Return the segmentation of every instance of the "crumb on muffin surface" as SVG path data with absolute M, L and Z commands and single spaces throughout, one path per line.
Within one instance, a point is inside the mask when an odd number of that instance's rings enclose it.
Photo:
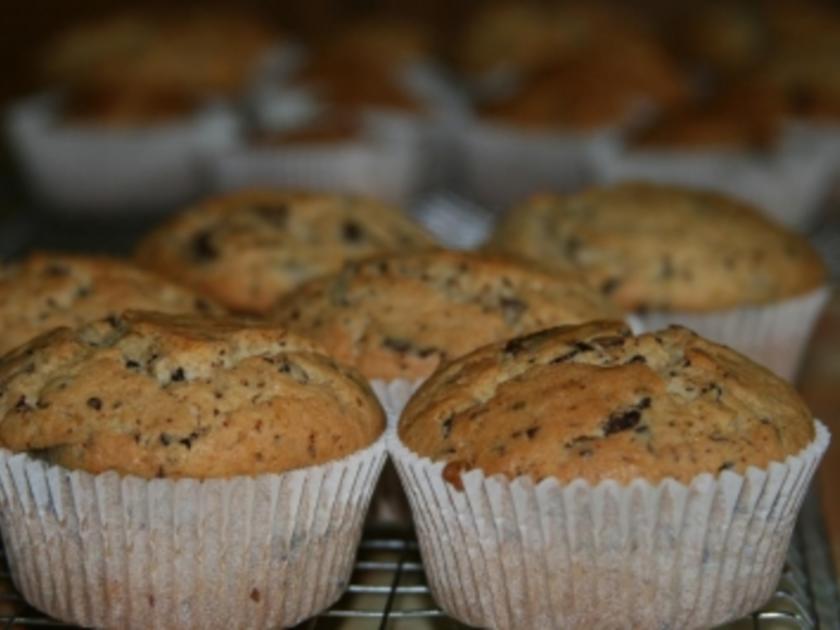
M 610 478 L 624 484 L 641 477 L 654 482 L 670 477 L 686 483 L 702 472 L 715 475 L 727 469 L 742 473 L 750 466 L 763 467 L 797 453 L 815 437 L 812 416 L 792 387 L 765 369 L 725 347 L 706 341 L 685 328 L 677 327 L 633 337 L 625 325 L 613 322 L 597 322 L 554 328 L 484 347 L 442 368 L 427 381 L 409 403 L 399 423 L 399 437 L 414 453 L 448 463 L 443 474 L 454 482 L 462 471 L 481 469 L 486 475 L 501 474 L 511 479 L 525 474 L 538 481 L 551 476 L 564 483 L 581 478 L 593 484 Z
M 111 470 L 147 478 L 207 478 L 280 472 L 339 459 L 372 444 L 384 428 L 383 412 L 361 377 L 328 358 L 316 345 L 272 325 L 142 312 L 129 312 L 119 317 L 99 321 L 76 329 L 60 328 L 41 336 L 0 360 L 0 444 L 14 452 L 27 451 L 63 467 L 97 473 Z

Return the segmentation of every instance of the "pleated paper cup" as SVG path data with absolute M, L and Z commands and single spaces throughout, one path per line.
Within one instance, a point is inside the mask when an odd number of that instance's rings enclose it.
M 7 113 L 6 125 L 11 148 L 32 193 L 38 200 L 57 210 L 93 213 L 106 213 L 163 209 L 206 192 L 203 170 L 204 160 L 235 145 L 239 135 L 239 123 L 234 113 L 224 105 L 210 106 L 185 119 L 139 128 L 118 129 L 91 125 L 61 125 L 58 112 L 58 100 L 55 95 L 43 95 L 18 104 Z
M 0 450 L 0 523 L 13 582 L 31 605 L 64 622 L 93 627 L 219 630 L 269 628 L 293 625 L 331 605 L 347 587 L 370 496 L 385 458 L 384 436 L 367 448 L 338 461 L 279 474 L 204 480 L 143 479 L 110 472 L 97 475 L 50 465 L 29 455 Z
M 418 155 L 414 147 L 370 137 L 362 137 L 352 140 L 313 144 L 293 144 L 278 146 L 255 146 L 244 144 L 218 154 L 207 160 L 207 170 L 211 188 L 216 191 L 229 191 L 251 186 L 271 186 L 304 188 L 314 190 L 337 191 L 373 196 L 401 204 L 411 199 L 418 186 Z
M 796 377 L 816 323 L 831 294 L 831 288 L 824 287 L 800 296 L 765 305 L 738 308 L 704 313 L 655 311 L 635 315 L 643 332 L 655 331 L 672 324 L 677 324 L 690 328 L 702 336 L 731 347 L 770 369 L 783 378 L 793 381 Z
M 650 628 L 707 628 L 737 618 L 761 606 L 771 597 L 777 584 L 799 510 L 816 467 L 829 442 L 828 429 L 816 421 L 816 439 L 801 452 L 763 470 L 751 467 L 742 476 L 726 470 L 717 477 L 703 473 L 686 485 L 669 478 L 655 485 L 640 479 L 623 486 L 609 480 L 593 486 L 581 479 L 563 485 L 551 478 L 536 484 L 524 476 L 512 481 L 500 476 L 486 477 L 478 469 L 461 475 L 462 490 L 443 480 L 444 465 L 416 455 L 402 444 L 395 432 L 388 436 L 389 449 L 409 497 L 429 584 L 436 601 L 450 615 L 467 624 L 489 628 L 599 629 Z
M 619 134 L 615 128 L 589 132 L 531 132 L 514 128 L 480 122 L 475 122 L 464 127 L 460 135 L 461 152 L 463 163 L 463 186 L 467 195 L 495 210 L 503 209 L 537 191 L 570 192 L 595 181 L 594 155 L 608 151 L 608 147 L 618 142 Z
M 411 513 L 405 493 L 392 463 L 388 461 L 385 466 L 374 493 L 369 516 L 370 522 L 379 525 L 398 525 L 407 527 L 411 525 Z M 394 431 L 403 410 L 408 401 L 425 379 L 396 379 L 390 380 L 374 379 L 369 383 L 386 413 L 387 423 L 386 433 Z

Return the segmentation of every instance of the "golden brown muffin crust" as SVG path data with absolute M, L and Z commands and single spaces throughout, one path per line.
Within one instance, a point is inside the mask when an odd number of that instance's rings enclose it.
M 538 195 L 510 212 L 493 237 L 492 249 L 534 259 L 558 270 L 579 270 L 605 294 L 627 309 L 706 311 L 773 302 L 802 294 L 823 285 L 827 277 L 824 263 L 805 238 L 776 224 L 746 204 L 716 193 L 671 186 L 626 182 L 612 187 L 594 188 L 572 195 Z
M 0 353 L 5 352 L 44 332 L 60 326 L 76 326 L 122 312 L 127 309 L 144 309 L 172 313 L 218 313 L 220 309 L 192 292 L 120 259 L 102 256 L 89 256 L 58 253 L 38 252 L 17 263 L 0 266 Z
M 281 301 L 274 314 L 278 322 L 325 345 L 338 360 L 357 367 L 368 378 L 421 378 L 429 375 L 441 361 L 462 355 L 484 344 L 554 325 L 620 316 L 618 310 L 574 274 L 548 273 L 532 265 L 499 257 L 444 251 L 430 251 L 404 256 L 381 257 L 347 265 L 342 272 L 307 283 Z
M 140 263 L 210 296 L 234 311 L 256 314 L 266 313 L 280 296 L 306 280 L 339 270 L 344 262 L 390 251 L 409 251 L 434 246 L 434 239 L 396 208 L 372 199 L 348 195 L 254 189 L 209 199 L 166 222 L 143 240 L 138 249 L 137 258 Z
M 814 420 L 792 386 L 730 349 L 705 340 L 680 326 L 634 337 L 624 325 L 611 322 L 597 322 L 576 326 L 560 327 L 484 347 L 436 371 L 409 402 L 398 427 L 401 440 L 415 453 L 448 463 L 443 474 L 457 483 L 458 472 L 478 468 L 488 475 L 501 474 L 511 478 L 527 474 L 537 481 L 551 476 L 564 483 L 581 478 L 593 484 L 610 478 L 624 484 L 641 477 L 653 482 L 670 477 L 686 483 L 701 472 L 715 474 L 728 469 L 742 474 L 749 465 L 763 468 L 798 452 L 814 438 Z
M 110 470 L 142 477 L 205 478 L 276 473 L 339 459 L 372 444 L 384 428 L 383 414 L 372 393 L 358 374 L 337 365 L 314 345 L 275 326 L 144 312 L 130 312 L 121 317 L 96 322 L 77 329 L 59 328 L 38 338 L 0 360 L 0 444 L 14 452 L 27 451 L 68 468 L 98 473 Z

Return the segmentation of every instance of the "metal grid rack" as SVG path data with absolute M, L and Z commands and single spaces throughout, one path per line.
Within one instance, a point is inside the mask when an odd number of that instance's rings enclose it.
M 448 618 L 436 606 L 427 586 L 417 543 L 410 532 L 388 532 L 368 530 L 361 544 L 352 579 L 347 591 L 337 604 L 319 616 L 301 624 L 296 630 L 456 630 L 464 626 Z M 830 564 L 817 500 L 812 496 L 807 500 L 793 539 L 786 568 L 775 595 L 764 608 L 747 618 L 727 626 L 727 630 L 811 630 L 840 628 L 840 612 L 835 581 Z M 3 555 L 0 570 L 0 628 L 20 630 L 45 627 L 72 628 L 48 618 L 26 604 L 14 590 Z

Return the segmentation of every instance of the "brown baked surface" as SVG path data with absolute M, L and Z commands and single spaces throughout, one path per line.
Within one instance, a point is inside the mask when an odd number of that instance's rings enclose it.
M 75 326 L 117 314 L 127 309 L 142 309 L 173 313 L 218 313 L 219 309 L 203 298 L 156 275 L 117 258 L 44 252 L 38 252 L 17 263 L 0 266 L 0 353 L 5 352 L 44 332 L 60 326 Z
M 460 356 L 484 344 L 554 325 L 621 316 L 617 309 L 573 273 L 549 273 L 530 264 L 494 256 L 442 251 L 429 251 L 402 256 L 381 257 L 347 265 L 342 272 L 307 283 L 281 301 L 273 315 L 279 323 L 324 345 L 337 360 L 356 366 L 367 378 L 419 378 L 427 376 L 444 360 Z
M 140 263 L 199 291 L 235 311 L 257 314 L 266 313 L 280 296 L 306 280 L 339 270 L 344 262 L 390 251 L 408 251 L 434 246 L 434 239 L 398 209 L 372 199 L 347 195 L 253 189 L 211 198 L 180 214 L 157 228 L 141 242 L 136 256 Z
M 534 259 L 557 270 L 579 270 L 596 286 L 626 309 L 709 311 L 745 305 L 769 303 L 799 295 L 821 286 L 826 280 L 826 269 L 818 254 L 803 237 L 767 219 L 749 205 L 717 193 L 679 187 L 630 182 L 602 188 L 592 188 L 573 195 L 538 195 L 511 211 L 495 234 L 490 248 Z
M 684 483 L 701 473 L 715 474 L 728 469 L 742 474 L 748 466 L 763 467 L 797 453 L 815 437 L 811 414 L 789 383 L 728 348 L 705 340 L 680 326 L 634 337 L 622 323 L 595 322 L 577 326 L 560 327 L 484 347 L 442 368 L 427 381 L 409 403 L 398 426 L 401 439 L 414 453 L 448 463 L 443 475 L 457 484 L 459 472 L 478 468 L 488 475 L 501 474 L 511 478 L 527 474 L 537 481 L 551 476 L 564 483 L 581 478 L 593 484 L 609 478 L 625 484 L 640 477 L 655 482 L 670 476 Z
M 339 459 L 371 444 L 384 429 L 383 413 L 368 387 L 357 373 L 338 366 L 314 345 L 275 326 L 135 311 L 75 329 L 59 328 L 0 359 L 0 444 L 13 451 L 26 451 L 68 468 L 98 473 L 110 470 L 142 477 L 223 477 L 285 471 Z

